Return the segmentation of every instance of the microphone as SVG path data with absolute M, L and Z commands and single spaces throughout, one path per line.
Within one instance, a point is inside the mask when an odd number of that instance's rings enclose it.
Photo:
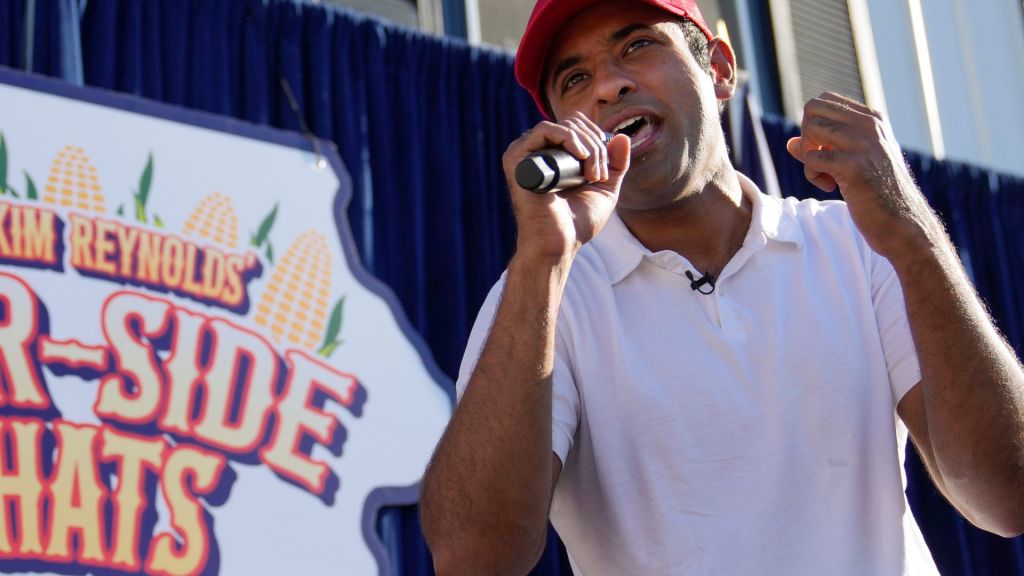
M 582 175 L 582 162 L 564 150 L 556 148 L 539 150 L 520 162 L 515 168 L 515 178 L 518 185 L 525 189 L 538 194 L 544 194 L 554 192 L 581 185 L 587 182 Z
M 708 295 L 714 292 L 715 286 L 715 278 L 711 273 L 707 273 L 696 279 L 694 278 L 694 274 L 689 270 L 685 271 L 685 276 L 691 281 L 690 285 L 691 289 L 705 295 Z M 701 289 L 706 285 L 710 286 L 710 290 L 705 291 Z
M 552 193 L 582 185 L 588 182 L 582 175 L 583 169 L 583 162 L 561 148 L 550 148 L 540 150 L 529 155 L 516 166 L 514 175 L 517 183 L 520 187 L 538 194 Z M 604 144 L 610 142 L 614 134 L 604 133 Z

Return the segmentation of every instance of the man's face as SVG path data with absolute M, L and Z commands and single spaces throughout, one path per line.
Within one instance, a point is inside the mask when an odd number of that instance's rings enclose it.
M 621 208 L 645 210 L 662 207 L 702 185 L 709 164 L 724 146 L 721 136 L 715 82 L 699 66 L 689 49 L 684 35 L 673 15 L 645 4 L 619 0 L 598 4 L 576 15 L 559 32 L 549 51 L 544 80 L 546 90 L 555 118 L 563 118 L 573 111 L 582 111 L 607 132 L 626 132 L 632 139 L 631 167 L 624 184 L 619 202 Z

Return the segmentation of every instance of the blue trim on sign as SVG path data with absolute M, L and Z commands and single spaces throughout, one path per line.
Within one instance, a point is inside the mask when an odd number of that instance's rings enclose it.
M 438 366 L 424 339 L 414 328 L 393 292 L 388 286 L 365 269 L 360 259 L 346 215 L 346 209 L 352 197 L 351 178 L 342 161 L 333 142 L 317 138 L 315 147 L 312 137 L 253 124 L 232 118 L 161 103 L 122 93 L 95 88 L 77 86 L 49 77 L 31 74 L 0 66 L 0 83 L 94 104 L 136 113 L 298 149 L 313 154 L 319 152 L 326 159 L 338 178 L 339 186 L 334 202 L 334 217 L 342 251 L 355 278 L 369 290 L 387 303 L 401 331 L 418 353 L 433 381 L 448 397 L 454 406 L 454 386 Z M 391 574 L 385 548 L 376 531 L 376 519 L 380 509 L 386 506 L 412 504 L 418 500 L 419 484 L 407 487 L 383 487 L 373 490 L 365 500 L 362 523 L 364 538 L 384 576 Z
M 381 575 L 387 575 L 398 574 L 387 553 L 387 548 L 377 532 L 377 521 L 383 508 L 400 504 L 411 504 L 419 501 L 420 491 L 420 483 L 405 487 L 381 487 L 370 492 L 364 504 L 362 519 L 362 528 L 367 544 L 373 555 L 377 560 Z

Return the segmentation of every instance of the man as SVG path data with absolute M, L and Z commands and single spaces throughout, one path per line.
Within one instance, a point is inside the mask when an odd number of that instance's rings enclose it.
M 913 183 L 888 126 L 876 111 L 831 93 L 807 103 L 801 133 L 787 148 L 805 165 L 807 178 L 825 191 L 838 187 L 845 202 L 781 201 L 763 195 L 730 164 L 719 120 L 719 103 L 733 95 L 736 67 L 730 47 L 709 33 L 693 0 L 539 0 L 517 54 L 516 75 L 553 122 L 542 122 L 509 146 L 503 160 L 507 176 L 531 152 L 559 145 L 581 160 L 590 183 L 558 194 L 536 195 L 509 181 L 518 228 L 517 251 L 477 319 L 459 381 L 460 402 L 423 481 L 423 528 L 439 574 L 526 574 L 542 552 L 548 514 L 566 545 L 576 574 L 871 575 L 935 573 L 935 567 L 908 508 L 900 479 L 907 428 L 939 490 L 975 525 L 1008 537 L 1024 531 L 1024 371 L 980 304 L 940 224 Z M 602 132 L 618 134 L 605 146 Z

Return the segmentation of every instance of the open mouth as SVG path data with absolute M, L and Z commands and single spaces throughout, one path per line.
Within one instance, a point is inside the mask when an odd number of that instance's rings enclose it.
M 644 117 L 637 117 L 628 119 L 621 123 L 613 129 L 613 133 L 618 134 L 625 134 L 631 138 L 635 137 L 644 127 L 650 124 L 650 121 Z
M 636 116 L 625 120 L 613 128 L 612 132 L 615 134 L 625 134 L 631 138 L 631 148 L 636 148 L 655 132 L 656 127 L 656 123 L 654 119 L 644 116 Z

